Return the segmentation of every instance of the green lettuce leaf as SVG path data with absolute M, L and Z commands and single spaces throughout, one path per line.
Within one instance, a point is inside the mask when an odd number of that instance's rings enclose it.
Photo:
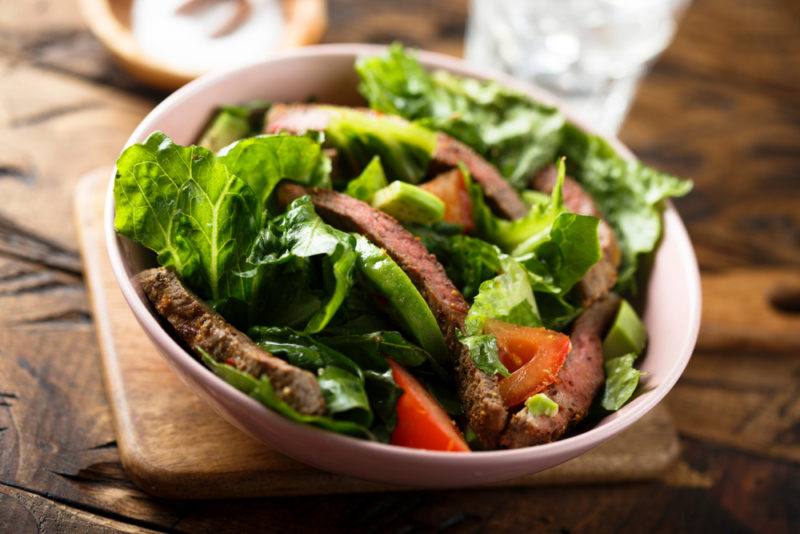
M 323 296 L 321 306 L 307 322 L 304 331 L 312 333 L 321 331 L 332 318 L 346 297 L 353 284 L 357 255 L 355 251 L 355 241 L 352 235 L 338 230 L 328 225 L 316 214 L 310 197 L 304 196 L 293 201 L 282 215 L 270 220 L 254 245 L 249 260 L 252 264 L 266 268 L 277 267 L 300 258 L 305 259 L 318 258 L 321 262 Z M 309 266 L 308 261 L 300 264 Z M 278 286 L 275 291 L 283 291 Z
M 264 327 L 250 328 L 249 334 L 261 347 L 292 364 L 318 373 L 320 386 L 324 393 L 329 411 L 341 414 L 339 418 L 343 417 L 369 426 L 371 433 L 382 441 L 387 441 L 396 422 L 395 406 L 402 391 L 396 386 L 384 356 L 368 354 L 364 358 L 364 352 L 352 351 L 346 356 L 336 348 L 352 348 L 352 343 L 345 343 L 338 347 L 331 343 L 336 338 L 330 337 L 321 339 L 286 328 Z M 378 420 L 372 419 L 374 413 Z M 372 421 L 371 427 L 367 422 Z
M 384 372 L 389 369 L 386 359 L 388 357 L 396 361 L 404 367 L 415 367 L 434 360 L 427 352 L 420 347 L 406 340 L 398 331 L 376 331 L 364 334 L 356 334 L 327 336 L 322 339 L 329 346 L 349 355 L 363 369 L 367 369 Z
M 546 239 L 530 249 L 529 256 L 544 265 L 553 284 L 564 294 L 583 278 L 586 273 L 601 257 L 601 253 L 597 231 L 599 219 L 593 217 L 564 212 L 559 215 L 554 222 Z
M 177 145 L 163 133 L 155 132 L 144 143 L 131 146 L 118 159 L 114 186 L 116 231 L 157 252 L 159 264 L 172 267 L 191 288 L 202 297 L 216 301 L 231 298 L 249 303 L 257 298 L 261 275 L 248 261 L 251 247 L 263 225 L 265 201 L 275 186 L 282 178 L 306 184 L 324 183 L 327 179 L 326 159 L 317 143 L 310 139 L 285 136 L 271 136 L 249 139 L 232 146 L 227 154 L 219 157 L 202 147 Z
M 477 236 L 496 245 L 506 252 L 522 253 L 532 248 L 547 237 L 553 224 L 560 214 L 564 213 L 563 196 L 563 184 L 564 174 L 561 172 L 550 197 L 539 195 L 529 197 L 533 202 L 528 213 L 523 217 L 512 221 L 496 216 L 487 205 L 482 188 L 470 180 L 466 168 L 462 168 L 462 173 L 467 176 L 468 188 L 472 203 L 473 218 L 475 223 Z
M 326 106 L 332 116 L 325 130 L 326 145 L 335 147 L 340 155 L 339 162 L 345 165 L 345 171 L 353 175 L 361 171 L 377 155 L 388 178 L 417 184 L 425 175 L 436 145 L 436 134 L 428 129 L 395 117 L 382 116 L 360 110 L 342 107 Z
M 359 378 L 355 375 L 338 367 L 328 366 L 319 370 L 317 379 L 325 399 L 327 412 L 334 415 L 339 414 L 343 418 L 368 427 L 372 424 L 373 416 L 365 388 L 363 377 Z
M 395 384 L 391 370 L 380 372 L 367 369 L 364 373 L 365 379 L 365 387 L 374 413 L 377 417 L 377 421 L 370 429 L 373 435 L 380 441 L 388 442 L 396 425 L 397 413 L 396 407 L 398 400 L 404 391 Z
M 519 189 L 525 188 L 534 171 L 554 160 L 561 141 L 561 129 L 564 123 L 564 117 L 555 109 L 532 101 L 523 95 L 492 82 L 457 77 L 441 71 L 429 73 L 400 44 L 393 44 L 386 56 L 360 58 L 355 65 L 361 80 L 359 89 L 372 108 L 387 113 L 396 114 L 434 129 L 443 131 L 471 146 L 497 167 L 510 182 Z
M 477 367 L 491 376 L 498 374 L 508 376 L 508 371 L 500 361 L 495 337 L 483 333 L 484 325 L 487 319 L 495 319 L 524 326 L 541 326 L 542 324 L 527 272 L 514 258 L 506 257 L 503 261 L 503 273 L 482 283 L 465 320 L 464 334 L 461 341 L 468 348 Z
M 447 246 L 434 253 L 445 266 L 448 275 L 457 287 L 461 289 L 463 295 L 468 301 L 472 301 L 477 294 L 482 283 L 500 274 L 503 269 L 502 258 L 505 257 L 497 247 L 480 239 L 462 235 L 457 235 L 445 240 Z
M 221 160 L 230 171 L 248 184 L 257 195 L 259 206 L 266 206 L 267 200 L 279 182 L 285 179 L 308 186 L 331 187 L 330 173 L 331 161 L 322 150 L 320 144 L 308 137 L 303 137 L 284 135 L 262 135 L 244 139 L 226 148 L 221 155 Z
M 499 374 L 505 377 L 510 375 L 509 371 L 499 359 L 499 350 L 495 336 L 484 334 L 480 334 L 462 337 L 460 341 L 468 349 L 470 356 L 477 368 L 490 376 Z
M 661 235 L 663 203 L 665 198 L 685 195 L 692 187 L 691 183 L 651 169 L 638 162 L 625 160 L 605 141 L 565 121 L 562 114 L 521 94 L 505 89 L 494 83 L 462 78 L 441 72 L 428 73 L 414 57 L 398 45 L 393 45 L 386 56 L 363 58 L 357 62 L 356 69 L 361 79 L 360 90 L 373 108 L 388 113 L 394 113 L 432 128 L 445 131 L 469 145 L 494 164 L 507 179 L 519 189 L 524 188 L 535 173 L 558 156 L 566 156 L 571 176 L 578 180 L 593 197 L 617 234 L 623 257 L 619 280 L 622 290 L 631 288 L 640 256 L 653 252 Z M 484 236 L 507 251 L 521 243 L 518 234 L 526 234 L 524 222 L 505 228 L 496 228 L 493 221 L 478 221 L 484 225 Z
M 252 327 L 249 332 L 250 337 L 264 350 L 283 359 L 289 363 L 317 374 L 317 379 L 326 401 L 326 409 L 329 414 L 353 421 L 368 428 L 371 424 L 373 417 L 371 406 L 366 392 L 364 375 L 360 367 L 348 357 L 308 335 L 288 328 L 266 327 Z
M 664 198 L 686 195 L 692 189 L 692 183 L 657 171 L 645 166 L 638 161 L 630 161 L 621 157 L 606 141 L 597 136 L 586 133 L 573 125 L 565 125 L 563 142 L 560 152 L 566 156 L 570 175 L 577 179 L 597 203 L 604 216 L 615 229 L 622 253 L 622 262 L 618 283 L 624 287 L 631 284 L 640 256 L 653 252 L 660 238 L 662 226 L 661 217 Z
M 288 419 L 298 423 L 307 424 L 338 433 L 375 440 L 375 435 L 365 426 L 349 420 L 340 420 L 329 416 L 309 415 L 299 413 L 276 395 L 268 377 L 264 375 L 258 378 L 238 370 L 226 364 L 217 362 L 206 353 L 201 353 L 203 361 L 213 372 L 235 388 L 252 397 L 267 407 L 272 409 Z
M 370 203 L 376 192 L 388 185 L 379 157 L 375 156 L 366 167 L 359 176 L 349 182 L 346 187 L 345 193 L 359 200 Z
M 115 206 L 115 230 L 155 252 L 161 265 L 171 267 L 202 296 L 210 297 L 208 288 L 201 292 L 202 282 L 201 264 L 198 251 L 194 249 L 182 233 L 178 232 L 179 193 L 191 175 L 209 168 L 209 162 L 214 156 L 205 149 L 194 147 L 183 147 L 175 144 L 163 133 L 155 132 L 144 143 L 131 146 L 122 153 L 117 162 L 114 186 Z
M 604 362 L 606 377 L 605 387 L 601 402 L 602 407 L 610 411 L 616 411 L 626 403 L 633 395 L 638 385 L 641 374 L 641 372 L 634 368 L 633 364 L 637 356 L 636 354 L 633 353 L 611 359 Z
M 465 332 L 469 335 L 481 333 L 486 319 L 496 319 L 524 326 L 542 326 L 533 293 L 526 270 L 516 260 L 506 257 L 503 261 L 503 273 L 492 279 L 482 283 L 465 320 Z

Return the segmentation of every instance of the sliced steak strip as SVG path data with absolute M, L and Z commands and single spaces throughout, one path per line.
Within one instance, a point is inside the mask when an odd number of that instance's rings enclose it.
M 544 392 L 550 398 L 559 405 L 558 413 L 551 417 L 544 415 L 533 417 L 525 406 L 512 416 L 500 442 L 503 447 L 516 448 L 551 442 L 560 438 L 570 426 L 583 419 L 586 415 L 605 378 L 603 367 L 602 339 L 619 306 L 620 298 L 613 292 L 588 307 L 576 320 L 570 337 L 572 349 L 558 375 L 559 381 Z
M 615 286 L 617 279 L 617 271 L 620 261 L 620 252 L 617 240 L 612 228 L 602 217 L 601 213 L 590 195 L 572 178 L 567 177 L 564 182 L 563 190 L 564 204 L 569 211 L 581 215 L 587 215 L 600 218 L 598 233 L 602 256 L 600 260 L 588 270 L 584 277 L 578 284 L 582 303 L 585 308 L 608 293 Z M 531 183 L 534 188 L 544 192 L 551 193 L 555 185 L 557 174 L 555 166 L 549 166 L 539 173 Z
M 510 219 L 515 219 L 524 216 L 528 210 L 513 187 L 503 178 L 495 168 L 465 144 L 443 133 L 438 133 L 436 146 L 433 153 L 428 174 L 434 176 L 445 170 L 456 167 L 463 162 L 476 182 L 482 187 L 488 203 L 497 214 Z M 331 117 L 331 109 L 320 106 L 301 104 L 276 104 L 268 112 L 265 129 L 269 134 L 284 131 L 296 134 L 301 134 L 309 130 L 325 130 Z M 362 109 L 365 114 L 381 115 L 373 110 Z M 385 115 L 395 120 L 405 122 L 401 117 Z
M 261 349 L 243 333 L 237 330 L 182 284 L 175 272 L 162 267 L 142 271 L 134 278 L 158 313 L 169 322 L 184 342 L 194 350 L 202 349 L 218 362 L 229 364 L 241 371 L 256 377 L 267 375 L 277 395 L 296 410 L 304 414 L 322 414 L 325 409 L 325 402 L 315 376 L 310 372 L 293 366 Z
M 508 413 L 499 395 L 496 377 L 491 377 L 476 368 L 468 351 L 458 340 L 458 331 L 462 329 L 469 307 L 461 294 L 446 274 L 444 268 L 422 243 L 391 216 L 349 196 L 330 190 L 313 188 L 307 189 L 294 184 L 284 183 L 279 190 L 279 200 L 284 204 L 302 195 L 309 194 L 318 214 L 328 223 L 340 229 L 359 233 L 387 252 L 408 275 L 430 307 L 444 336 L 453 359 L 460 397 L 470 426 L 477 434 L 484 446 L 494 447 L 506 423 Z
M 498 170 L 465 144 L 443 133 L 438 133 L 437 138 L 437 144 L 433 157 L 432 167 L 434 175 L 449 168 L 457 167 L 459 163 L 463 163 L 469 171 L 471 176 L 482 188 L 490 207 L 498 214 L 509 219 L 517 219 L 527 215 L 528 209 L 516 191 L 500 174 Z

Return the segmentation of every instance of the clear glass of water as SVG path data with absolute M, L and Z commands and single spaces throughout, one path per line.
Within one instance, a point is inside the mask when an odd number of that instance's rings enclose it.
M 678 19 L 690 0 L 472 0 L 466 38 L 465 53 L 467 59 L 474 63 L 500 69 L 521 79 L 528 80 L 558 96 L 578 115 L 599 131 L 615 136 L 626 115 L 640 78 L 645 74 L 649 65 L 670 42 L 675 32 Z

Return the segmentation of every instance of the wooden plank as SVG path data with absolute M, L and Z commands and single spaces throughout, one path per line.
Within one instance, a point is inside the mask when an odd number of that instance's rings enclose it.
M 717 273 L 710 273 L 702 276 L 703 298 L 703 313 L 701 334 L 698 346 L 701 350 L 714 351 L 762 351 L 772 353 L 789 353 L 800 354 L 800 268 L 779 268 L 738 269 Z
M 719 353 L 700 353 L 695 355 L 681 380 L 667 398 L 667 403 L 681 435 L 787 461 L 800 463 L 800 363 L 797 352 L 785 354 L 731 350 Z
M 0 309 L 0 392 L 14 394 L 0 398 L 0 481 L 31 488 L 44 504 L 76 503 L 123 521 L 147 521 L 169 530 L 231 532 L 270 529 L 418 531 L 538 530 L 542 531 L 798 531 L 797 498 L 798 462 L 770 445 L 779 435 L 783 447 L 797 443 L 796 422 L 778 417 L 795 409 L 769 401 L 797 383 L 797 354 L 734 350 L 696 354 L 686 374 L 667 400 L 683 436 L 681 460 L 662 483 L 569 487 L 526 488 L 205 502 L 202 506 L 155 502 L 131 486 L 121 468 L 98 370 L 93 330 L 83 318 L 47 319 L 49 307 L 58 305 L 58 292 L 72 284 L 79 265 L 68 217 L 48 217 L 49 206 L 64 214 L 71 190 L 60 181 L 72 181 L 85 169 L 110 162 L 138 119 L 109 110 L 128 106 L 131 96 L 141 115 L 160 97 L 130 82 L 85 30 L 74 0 L 0 1 L 0 67 L 3 77 L 0 104 L 0 183 L 16 192 L 12 203 L 5 194 L 0 214 L 14 210 L 13 225 L 0 226 L 0 291 L 5 293 Z M 799 267 L 797 176 L 800 172 L 798 122 L 798 3 L 794 0 L 741 1 L 695 0 L 674 44 L 645 81 L 623 131 L 623 139 L 650 164 L 696 179 L 696 192 L 678 202 L 706 271 L 761 266 Z M 390 41 L 394 39 L 449 53 L 459 53 L 467 0 L 438 2 L 377 0 L 330 0 L 330 41 Z M 79 104 L 83 88 L 109 107 L 90 111 L 68 130 L 52 132 L 49 124 L 70 114 L 49 118 L 49 104 Z M 18 139 L 6 120 L 18 110 L 46 117 Z M 14 318 L 14 293 L 19 290 L 41 297 L 40 312 L 29 299 L 24 323 L 6 324 Z M 58 514 L 56 506 L 36 516 L 45 527 Z M 6 78 L 9 64 L 37 75 Z M 75 297 L 63 310 L 87 310 Z M 742 417 L 742 398 L 755 415 Z M 46 180 L 30 183 L 45 168 Z M 18 209 L 28 201 L 35 209 Z
M 103 516 L 50 499 L 40 495 L 0 484 L 0 531 L 21 534 L 54 534 L 68 532 L 91 532 L 100 534 L 121 532 L 132 533 L 152 533 L 158 531 Z
M 102 201 L 110 172 L 104 167 L 82 179 L 76 194 L 78 226 L 105 371 L 105 381 L 116 423 L 118 443 L 123 464 L 131 478 L 145 491 L 164 497 L 199 498 L 261 496 L 377 491 L 386 491 L 392 488 L 318 471 L 279 454 L 238 431 L 214 413 L 175 376 L 144 334 L 124 301 L 108 265 L 102 228 Z M 508 482 L 502 485 L 557 484 L 637 480 L 658 477 L 677 455 L 677 442 L 666 411 L 655 409 L 652 414 L 617 438 L 572 461 L 540 474 Z
M 151 103 L 144 99 L 125 96 L 72 77 L 12 62 L 0 56 L 0 69 L 4 83 L 0 85 L 0 148 L 0 197 L 4 200 L 0 213 L 0 251 L 47 261 L 48 253 L 72 257 L 62 261 L 66 269 L 80 269 L 75 252 L 71 196 L 77 178 L 82 172 L 115 159 L 129 134 L 144 115 Z M 14 236 L 25 236 L 27 240 L 17 241 Z

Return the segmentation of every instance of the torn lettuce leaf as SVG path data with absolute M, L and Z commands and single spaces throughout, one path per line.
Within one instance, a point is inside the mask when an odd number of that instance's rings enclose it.
M 435 245 L 429 245 L 430 241 L 423 241 L 445 267 L 449 277 L 468 301 L 472 301 L 477 294 L 482 283 L 500 274 L 503 269 L 502 258 L 506 256 L 495 246 L 482 240 L 463 235 L 448 237 L 442 237 L 437 250 Z
M 331 160 L 322 150 L 318 142 L 306 136 L 274 135 L 261 135 L 241 140 L 222 151 L 220 156 L 225 166 L 233 173 L 248 184 L 258 196 L 259 206 L 265 206 L 270 195 L 281 180 L 286 179 L 305 185 L 327 188 L 331 187 Z
M 249 262 L 261 268 L 275 268 L 299 258 L 311 261 L 315 259 L 321 262 L 320 270 L 321 286 L 321 306 L 309 319 L 304 328 L 306 332 L 313 333 L 321 331 L 332 318 L 346 297 L 354 282 L 357 255 L 355 249 L 356 244 L 353 235 L 338 230 L 328 225 L 316 214 L 310 197 L 304 196 L 296 199 L 287 207 L 285 213 L 269 221 L 252 248 L 252 252 L 249 257 Z M 273 282 L 268 290 L 283 292 Z M 265 299 L 270 302 L 274 299 Z
M 610 411 L 615 411 L 622 407 L 633 395 L 638 385 L 641 374 L 641 372 L 632 366 L 637 356 L 636 354 L 633 353 L 611 359 L 604 362 L 604 366 L 606 377 L 605 388 L 602 396 L 601 403 L 602 407 Z
M 392 432 L 396 426 L 397 418 L 396 404 L 404 391 L 395 384 L 391 370 L 381 372 L 370 370 L 364 371 L 365 387 L 373 412 L 377 418 L 370 430 L 378 441 L 389 442 Z
M 386 187 L 388 183 L 379 157 L 375 155 L 359 176 L 349 182 L 346 187 L 345 192 L 347 195 L 370 204 L 377 191 Z
M 495 336 L 484 334 L 478 334 L 461 337 L 460 342 L 468 349 L 470 356 L 476 367 L 485 373 L 489 376 L 500 375 L 506 377 L 511 374 L 500 360 L 499 355 L 499 350 Z
M 354 334 L 327 336 L 323 338 L 325 344 L 347 354 L 363 369 L 368 369 L 385 372 L 389 369 L 386 358 L 391 358 L 405 367 L 415 367 L 434 360 L 424 349 L 406 340 L 398 331 L 374 331 L 366 334 Z
M 645 166 L 638 161 L 631 161 L 623 158 L 604 140 L 597 136 L 584 132 L 570 123 L 564 127 L 564 138 L 560 152 L 566 156 L 569 174 L 578 180 L 595 201 L 606 219 L 614 228 L 622 253 L 622 263 L 619 275 L 619 285 L 625 289 L 631 287 L 640 256 L 653 252 L 661 236 L 663 203 L 666 198 L 683 196 L 691 190 L 692 183 L 658 171 Z
M 542 323 L 526 270 L 512 258 L 506 257 L 502 261 L 503 273 L 482 283 L 465 320 L 465 324 L 461 343 L 467 347 L 476 366 L 490 376 L 497 374 L 508 376 L 509 372 L 500 361 L 496 339 L 492 336 L 483 333 L 485 320 L 494 319 L 524 326 L 541 326 Z
M 505 88 L 494 82 L 462 78 L 440 71 L 430 73 L 421 66 L 414 56 L 398 44 L 393 44 L 386 55 L 360 58 L 355 65 L 361 81 L 359 89 L 372 108 L 387 113 L 396 114 L 431 128 L 443 131 L 469 145 L 498 168 L 502 175 L 519 189 L 525 188 L 534 172 L 554 160 L 561 141 L 561 129 L 564 123 L 564 117 L 554 108 L 534 102 L 522 94 Z
M 129 146 L 118 159 L 114 184 L 115 206 L 115 230 L 157 253 L 159 264 L 175 269 L 179 276 L 201 297 L 216 301 L 231 298 L 250 303 L 257 298 L 261 276 L 246 259 L 264 221 L 264 203 L 276 184 L 283 178 L 305 184 L 324 183 L 327 179 L 326 158 L 317 143 L 310 139 L 285 136 L 266 136 L 246 140 L 233 146 L 226 156 L 217 156 L 202 147 L 178 145 L 161 132 L 155 132 L 143 143 Z
M 319 342 L 310 336 L 287 328 L 263 327 L 253 327 L 249 332 L 252 339 L 264 350 L 283 359 L 293 365 L 315 373 L 326 403 L 326 411 L 331 415 L 335 415 L 367 427 L 371 425 L 373 416 L 365 388 L 363 371 L 352 360 L 343 354 Z
M 384 170 L 389 181 L 398 180 L 414 184 L 419 182 L 425 175 L 436 145 L 436 134 L 432 131 L 413 123 L 394 117 L 383 116 L 362 110 L 344 107 L 324 106 L 325 110 L 329 111 L 330 119 L 325 129 L 326 145 L 336 148 L 339 154 L 339 161 L 351 176 L 361 171 L 375 156 L 379 156 Z
M 476 228 L 475 232 L 478 237 L 496 245 L 506 252 L 513 253 L 524 253 L 546 238 L 557 217 L 566 211 L 563 204 L 563 164 L 560 164 L 558 178 L 552 193 L 549 197 L 542 195 L 531 197 L 532 202 L 529 212 L 523 217 L 512 221 L 496 216 L 491 210 L 486 202 L 483 191 L 480 186 L 472 181 L 467 170 L 462 167 L 462 172 L 466 178 L 472 205 L 473 217 Z
M 485 320 L 490 318 L 524 326 L 541 326 L 539 314 L 526 270 L 513 258 L 507 257 L 502 260 L 503 272 L 494 278 L 482 283 L 465 320 L 465 333 L 472 335 L 482 332 Z
M 519 93 L 502 88 L 498 84 L 458 77 L 442 72 L 428 73 L 412 55 L 396 44 L 383 56 L 361 58 L 355 66 L 361 80 L 360 90 L 373 108 L 388 113 L 394 113 L 432 128 L 447 132 L 473 148 L 498 168 L 503 176 L 519 189 L 525 188 L 536 172 L 560 156 L 566 156 L 570 174 L 589 192 L 615 231 L 622 251 L 622 263 L 617 285 L 623 290 L 631 290 L 640 256 L 653 253 L 661 235 L 663 203 L 665 198 L 683 196 L 691 190 L 692 184 L 622 157 L 604 140 L 564 120 L 561 113 Z M 521 243 L 511 233 L 509 239 Z M 495 235 L 505 235 L 502 228 Z
M 325 399 L 327 412 L 333 415 L 339 415 L 344 419 L 349 420 L 368 427 L 372 424 L 373 415 L 365 388 L 363 375 L 359 377 L 339 367 L 327 366 L 318 371 L 317 381 Z
M 258 378 L 238 370 L 226 364 L 217 362 L 206 353 L 201 353 L 203 361 L 214 373 L 235 388 L 252 397 L 265 406 L 272 409 L 290 420 L 298 423 L 307 424 L 338 433 L 369 439 L 376 439 L 375 435 L 365 426 L 353 421 L 337 419 L 329 416 L 303 414 L 297 411 L 275 394 L 268 377 L 264 375 Z
M 546 277 L 563 294 L 569 291 L 602 256 L 597 232 L 599 219 L 592 217 L 565 212 L 560 214 L 553 223 L 547 236 L 538 243 L 526 249 L 524 255 L 515 254 L 518 260 L 531 270 Z M 539 266 L 533 267 L 533 257 L 546 269 L 540 271 Z M 526 263 L 523 257 L 529 259 Z

